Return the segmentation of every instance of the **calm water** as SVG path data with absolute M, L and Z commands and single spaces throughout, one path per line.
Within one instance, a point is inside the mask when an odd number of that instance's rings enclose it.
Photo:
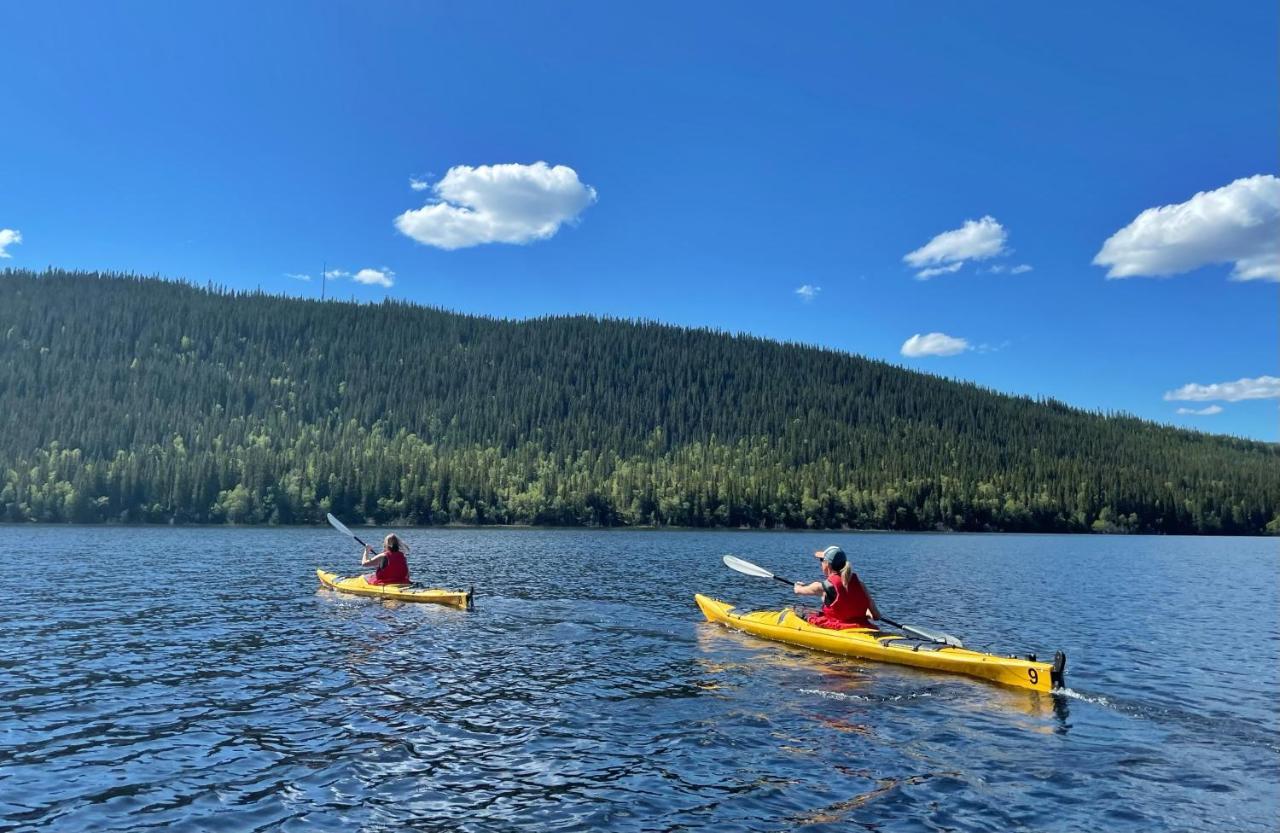
M 0 532 L 10 563 L 11 589 L 0 597 L 0 829 L 9 830 L 824 830 L 1275 830 L 1280 824 L 1280 615 L 1276 603 L 1280 557 L 1275 540 L 1159 538 L 547 531 L 404 531 L 416 577 L 476 587 L 476 612 L 380 603 L 317 590 L 314 567 L 351 568 L 355 554 L 329 530 L 8 528 Z M 776 607 L 791 601 L 781 585 L 728 572 L 718 558 L 729 551 L 791 576 L 817 575 L 806 550 L 843 543 L 886 615 L 952 630 L 975 647 L 1068 654 L 1069 696 L 1036 695 L 963 678 L 825 656 L 764 642 L 701 622 L 691 594 L 700 590 L 746 606 Z

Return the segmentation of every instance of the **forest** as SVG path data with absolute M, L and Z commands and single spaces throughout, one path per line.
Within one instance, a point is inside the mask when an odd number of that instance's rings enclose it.
M 998 392 L 836 351 L 715 331 L 581 316 L 507 320 L 465 315 L 393 300 L 373 304 L 299 299 L 125 274 L 0 270 L 0 522 L 312 524 L 330 511 L 354 524 L 511 524 L 1214 534 L 1280 533 L 1280 445 L 1200 433 Z

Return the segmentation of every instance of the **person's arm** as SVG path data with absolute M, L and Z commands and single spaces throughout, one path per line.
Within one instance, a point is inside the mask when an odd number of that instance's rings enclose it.
M 880 613 L 869 591 L 859 578 L 855 576 L 855 580 L 858 582 L 867 598 L 869 603 L 868 609 L 873 619 L 879 620 L 881 617 Z
M 824 583 L 819 581 L 807 584 L 800 582 L 795 582 L 794 587 L 794 591 L 796 595 L 817 596 L 823 596 L 825 593 Z
M 372 567 L 376 568 L 381 567 L 384 562 L 386 557 L 385 553 L 373 554 L 373 548 L 366 544 L 361 563 L 361 567 Z

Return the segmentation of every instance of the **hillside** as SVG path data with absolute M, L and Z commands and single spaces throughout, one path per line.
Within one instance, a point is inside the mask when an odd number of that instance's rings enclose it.
M 1192 432 L 1010 396 L 832 351 L 655 324 L 576 317 L 504 322 L 393 302 L 371 305 L 226 292 L 162 280 L 81 273 L 0 271 L 0 521 L 314 523 L 328 510 L 355 521 L 878 528 L 1257 534 L 1280 525 L 1280 446 Z

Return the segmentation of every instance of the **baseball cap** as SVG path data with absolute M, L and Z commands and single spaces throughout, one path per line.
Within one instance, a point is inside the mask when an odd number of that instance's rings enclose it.
M 824 550 L 815 552 L 815 556 L 820 558 L 829 566 L 834 570 L 842 570 L 847 562 L 847 556 L 841 547 L 832 545 L 828 547 Z

